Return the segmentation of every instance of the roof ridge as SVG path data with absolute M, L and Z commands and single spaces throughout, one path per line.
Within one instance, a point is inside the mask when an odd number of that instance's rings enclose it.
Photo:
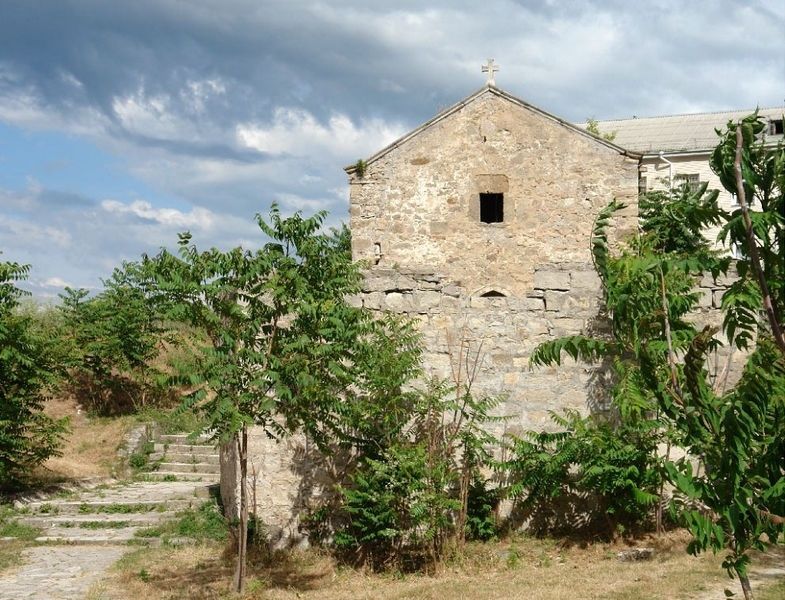
M 781 110 L 785 113 L 785 106 L 774 106 L 772 107 L 757 107 L 757 109 L 735 109 L 712 111 L 685 113 L 679 113 L 639 117 L 635 116 L 631 117 L 617 118 L 597 120 L 597 123 L 601 123 L 613 121 L 629 121 L 636 120 L 669 118 L 678 117 L 698 116 L 711 115 L 716 115 L 745 112 L 750 114 L 756 110 L 760 111 Z M 588 121 L 582 121 L 581 124 L 584 124 Z

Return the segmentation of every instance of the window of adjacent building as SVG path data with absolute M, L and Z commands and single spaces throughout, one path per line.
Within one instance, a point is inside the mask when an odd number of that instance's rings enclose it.
M 770 135 L 783 135 L 785 132 L 785 128 L 784 124 L 783 119 L 772 119 L 769 123 L 769 131 Z
M 682 185 L 686 185 L 691 191 L 695 191 L 700 185 L 700 178 L 699 174 L 680 174 L 675 176 L 675 181 L 678 186 Z
M 501 223 L 504 219 L 504 198 L 502 193 L 480 193 L 479 197 L 480 205 L 480 220 L 484 223 Z

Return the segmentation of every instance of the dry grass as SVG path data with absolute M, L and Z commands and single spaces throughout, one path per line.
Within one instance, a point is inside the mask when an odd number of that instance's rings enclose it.
M 11 540 L 0 540 L 0 574 L 4 574 L 22 563 L 22 550 L 32 544 L 29 541 L 17 539 Z
M 71 429 L 62 448 L 62 456 L 49 459 L 35 474 L 35 481 L 43 484 L 91 478 L 112 476 L 117 464 L 117 450 L 134 420 L 130 417 L 115 417 L 111 418 L 91 417 L 72 399 L 55 398 L 48 401 L 45 409 L 46 413 L 57 418 L 69 416 Z
M 566 598 L 628 600 L 701 598 L 733 586 L 720 566 L 721 558 L 708 555 L 693 558 L 685 553 L 686 533 L 677 532 L 660 539 L 653 538 L 642 540 L 638 544 L 657 547 L 655 558 L 649 562 L 620 563 L 615 555 L 624 545 L 602 544 L 566 547 L 554 541 L 524 538 L 496 543 L 469 545 L 465 558 L 448 562 L 436 576 L 378 574 L 342 567 L 326 555 L 314 550 L 277 556 L 265 566 L 255 564 L 250 570 L 247 599 L 289 600 L 298 599 L 329 600 L 348 599 L 471 599 L 524 598 L 528 600 L 558 600 Z M 204 599 L 233 597 L 228 593 L 233 564 L 226 559 L 223 546 L 215 543 L 195 547 L 147 549 L 130 554 L 119 562 L 110 579 L 102 583 L 107 598 L 142 598 L 156 600 L 187 598 Z

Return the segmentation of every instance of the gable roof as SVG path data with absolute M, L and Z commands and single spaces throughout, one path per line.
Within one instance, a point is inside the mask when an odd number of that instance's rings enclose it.
M 540 109 L 492 85 L 486 85 L 464 99 L 449 107 L 421 125 L 377 152 L 365 160 L 366 166 L 371 164 L 439 122 L 445 119 L 486 94 L 491 94 L 537 114 L 579 134 L 616 151 L 623 155 L 638 159 L 640 155 L 635 152 L 630 152 L 616 143 L 605 140 L 586 131 L 583 127 L 576 125 Z M 356 165 L 349 165 L 343 169 L 349 174 L 355 173 Z
M 714 112 L 598 121 L 599 130 L 604 133 L 616 132 L 614 140 L 619 145 L 641 154 L 651 154 L 661 152 L 695 152 L 712 150 L 717 144 L 719 139 L 714 129 L 724 129 L 730 120 L 736 121 L 754 112 L 755 109 Z M 782 119 L 785 107 L 759 109 L 759 115 L 768 119 Z M 770 140 L 783 139 L 779 136 L 766 136 Z

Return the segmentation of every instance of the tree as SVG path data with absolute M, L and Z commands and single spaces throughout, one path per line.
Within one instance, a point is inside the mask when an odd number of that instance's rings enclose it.
M 19 483 L 30 470 L 50 457 L 58 454 L 58 448 L 67 429 L 67 419 L 55 420 L 42 413 L 46 388 L 55 381 L 55 368 L 50 361 L 49 345 L 50 341 L 35 334 L 30 317 L 18 314 L 19 298 L 25 293 L 14 284 L 26 278 L 30 266 L 9 262 L 0 262 L 0 487 Z
M 739 277 L 722 297 L 723 326 L 729 341 L 744 350 L 755 344 L 738 385 L 728 393 L 718 398 L 705 383 L 704 359 L 713 331 L 708 329 L 696 338 L 684 358 L 685 393 L 683 409 L 671 414 L 685 434 L 685 446 L 704 463 L 703 474 L 695 473 L 687 460 L 671 466 L 671 475 L 679 490 L 699 506 L 684 513 L 693 536 L 689 549 L 693 552 L 728 549 L 723 566 L 740 580 L 746 600 L 751 600 L 753 595 L 747 571 L 750 558 L 748 551 L 776 543 L 785 530 L 785 467 L 781 459 L 785 454 L 785 339 L 782 334 L 785 317 L 785 147 L 771 148 L 759 137 L 766 125 L 756 112 L 737 123 L 729 122 L 710 162 L 725 188 L 736 196 L 739 207 L 726 218 L 719 237 L 740 251 L 737 269 Z
M 586 130 L 590 133 L 599 138 L 612 142 L 614 141 L 617 135 L 617 131 L 602 133 L 599 128 L 599 123 L 596 119 L 592 118 L 588 118 L 586 125 Z
M 366 337 L 375 327 L 369 313 L 348 303 L 348 296 L 359 291 L 360 275 L 347 250 L 346 232 L 321 233 L 325 212 L 306 219 L 298 213 L 285 219 L 274 204 L 268 221 L 257 215 L 258 226 L 270 241 L 256 252 L 238 247 L 225 252 L 215 249 L 200 251 L 192 245 L 190 233 L 180 234 L 178 255 L 163 251 L 151 258 L 145 257 L 142 265 L 170 307 L 169 316 L 205 330 L 211 344 L 200 354 L 197 369 L 180 379 L 192 389 L 184 404 L 203 414 L 212 437 L 219 442 L 233 444 L 240 460 L 240 517 L 235 587 L 239 592 L 244 588 L 248 517 L 247 483 L 248 430 L 251 425 L 261 426 L 270 437 L 282 437 L 295 430 L 302 430 L 323 447 L 341 427 L 341 398 L 359 378 L 357 373 L 368 353 Z
M 716 192 L 706 196 L 706 184 L 692 193 L 684 186 L 672 203 L 641 205 L 643 234 L 630 242 L 617 257 L 610 254 L 604 229 L 616 206 L 612 203 L 599 217 L 593 240 L 595 262 L 605 287 L 605 302 L 612 325 L 612 335 L 604 340 L 580 336 L 549 342 L 535 351 L 534 364 L 559 364 L 561 353 L 590 361 L 611 355 L 615 372 L 614 401 L 656 412 L 658 420 L 675 434 L 673 440 L 689 452 L 689 458 L 666 464 L 668 477 L 689 503 L 681 515 L 693 536 L 689 552 L 729 550 L 723 566 L 740 580 L 746 599 L 753 598 L 747 571 L 750 550 L 777 542 L 783 531 L 785 504 L 785 473 L 781 459 L 785 452 L 785 359 L 779 333 L 783 321 L 785 210 L 783 197 L 785 153 L 754 141 L 764 126 L 755 114 L 738 124 L 730 123 L 713 155 L 712 165 L 726 188 L 736 193 L 741 207 L 730 215 L 716 207 Z M 687 317 L 697 304 L 692 279 L 706 270 L 715 275 L 728 269 L 728 261 L 707 250 L 698 233 L 707 223 L 724 222 L 720 237 L 742 250 L 737 266 L 739 277 L 722 297 L 723 327 L 730 342 L 743 349 L 755 345 L 737 385 L 726 393 L 714 387 L 706 366 L 706 355 L 720 344 L 715 326 L 697 330 Z M 754 198 L 754 209 L 746 200 Z
M 162 395 L 164 379 L 161 371 L 153 366 L 153 361 L 160 355 L 165 343 L 174 341 L 162 321 L 162 307 L 145 278 L 141 265 L 127 261 L 104 281 L 104 291 L 90 298 L 87 290 L 66 288 L 60 296 L 62 303 L 60 309 L 64 319 L 63 343 L 71 344 L 68 362 L 71 372 L 81 388 L 80 393 L 92 407 L 102 413 L 122 412 L 126 410 L 136 410 L 148 404 L 150 399 Z

